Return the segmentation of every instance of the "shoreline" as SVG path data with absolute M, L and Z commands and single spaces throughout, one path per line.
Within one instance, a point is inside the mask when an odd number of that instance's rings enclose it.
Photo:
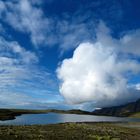
M 0 109 L 0 121 L 13 120 L 18 116 L 20 116 L 26 114 L 42 114 L 53 113 L 68 114 L 75 114 L 92 115 L 91 112 L 80 110 L 58 110 L 54 109 L 40 110 L 36 110 L 20 109 Z
M 26 114 L 42 114 L 53 113 L 66 114 L 70 114 L 85 115 L 101 116 L 110 117 L 119 117 L 121 116 L 117 116 L 103 115 L 98 115 L 91 112 L 80 110 L 72 109 L 74 110 L 60 110 L 54 109 L 38 110 L 22 109 L 0 109 L 0 121 L 12 120 L 16 119 L 17 116 L 20 116 Z M 140 113 L 137 113 L 130 116 L 127 116 L 127 118 L 140 118 Z M 125 118 L 125 116 L 121 117 L 123 118 Z

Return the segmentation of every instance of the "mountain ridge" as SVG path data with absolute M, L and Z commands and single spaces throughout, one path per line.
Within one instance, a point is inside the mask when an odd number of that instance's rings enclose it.
M 136 100 L 135 102 L 131 102 L 123 105 L 108 107 L 103 107 L 105 108 L 99 109 L 97 111 L 97 109 L 92 112 L 93 115 L 100 115 L 104 116 L 102 115 L 109 116 L 124 117 L 128 117 L 136 113 L 139 113 L 140 111 L 140 99 Z

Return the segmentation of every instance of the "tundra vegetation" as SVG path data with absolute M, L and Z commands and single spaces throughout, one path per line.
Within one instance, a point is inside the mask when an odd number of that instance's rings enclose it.
M 13 126 L 1 126 L 0 129 L 0 139 L 3 140 L 139 140 L 140 136 L 140 125 L 137 123 L 102 123 L 88 123 L 84 122 L 86 123 L 63 123 L 59 124 L 41 125 L 33 125 Z

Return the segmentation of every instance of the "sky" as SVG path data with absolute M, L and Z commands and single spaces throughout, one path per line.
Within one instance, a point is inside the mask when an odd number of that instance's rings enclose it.
M 0 108 L 22 108 L 45 109 L 51 108 L 62 109 L 76 109 L 91 110 L 102 107 L 118 105 L 134 101 L 140 98 L 140 17 L 139 19 L 140 11 L 140 0 L 0 0 Z

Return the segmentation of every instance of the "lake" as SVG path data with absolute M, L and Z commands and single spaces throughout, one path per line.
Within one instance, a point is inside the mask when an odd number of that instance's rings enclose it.
M 53 113 L 50 113 L 46 114 L 29 114 L 18 116 L 14 120 L 0 121 L 0 125 L 25 125 L 42 124 L 53 124 L 57 123 L 72 122 L 116 122 L 125 121 L 136 122 L 140 122 L 140 119 L 125 118 L 117 117 L 98 116 L 90 115 L 84 115 L 68 114 L 63 114 Z

